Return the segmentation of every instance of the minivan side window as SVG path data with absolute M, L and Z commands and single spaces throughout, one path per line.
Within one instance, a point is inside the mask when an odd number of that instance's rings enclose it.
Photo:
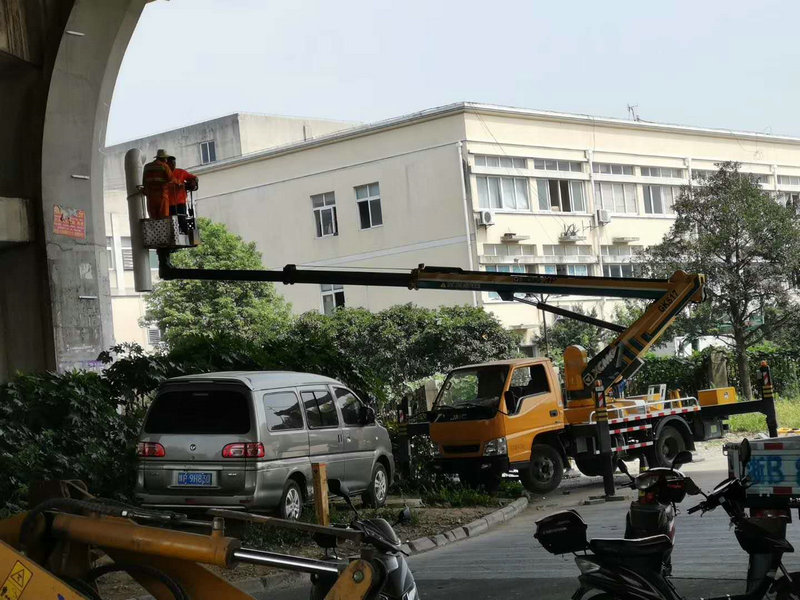
M 342 414 L 342 417 L 345 425 L 356 426 L 363 426 L 364 405 L 354 393 L 344 388 L 335 387 L 334 392 L 336 397 L 336 401 Z
M 272 431 L 303 429 L 304 425 L 300 407 L 296 394 L 290 391 L 265 393 L 263 399 L 268 429 Z
M 301 392 L 307 420 L 310 428 L 338 427 L 338 417 L 332 396 L 328 391 L 319 390 L 317 391 L 305 391 Z

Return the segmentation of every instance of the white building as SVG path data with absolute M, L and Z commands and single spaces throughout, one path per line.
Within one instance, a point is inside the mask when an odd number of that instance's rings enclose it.
M 138 148 L 147 161 L 152 160 L 158 148 L 164 148 L 176 157 L 178 166 L 193 171 L 199 166 L 235 158 L 266 148 L 310 139 L 354 126 L 349 122 L 286 117 L 241 113 L 236 113 L 211 120 L 117 144 L 105 149 L 104 182 L 106 239 L 109 257 L 114 337 L 117 342 L 137 342 L 148 349 L 161 338 L 159 330 L 140 328 L 139 321 L 145 311 L 144 297 L 134 291 L 131 246 L 124 174 L 124 155 L 130 148 Z M 157 263 L 153 255 L 152 266 L 157 270 Z
M 198 213 L 224 224 L 248 241 L 255 241 L 270 269 L 288 264 L 352 268 L 412 268 L 421 264 L 514 272 L 631 276 L 630 256 L 638 248 L 659 242 L 674 220 L 672 204 L 681 187 L 722 160 L 740 161 L 743 171 L 756 174 L 765 188 L 798 198 L 800 191 L 800 139 L 762 134 L 593 117 L 460 102 L 210 164 L 195 170 L 202 177 Z M 529 306 L 501 301 L 496 295 L 467 292 L 423 291 L 355 286 L 278 286 L 296 311 L 331 311 L 336 305 L 363 306 L 376 311 L 404 301 L 426 306 L 453 304 L 481 305 L 496 314 L 507 327 L 524 331 L 526 345 L 539 330 L 541 314 Z M 579 298 L 549 299 L 565 306 L 598 301 Z M 602 317 L 612 319 L 614 303 L 597 302 Z

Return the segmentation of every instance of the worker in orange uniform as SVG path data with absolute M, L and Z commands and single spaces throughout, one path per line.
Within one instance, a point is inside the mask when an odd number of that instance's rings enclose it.
M 168 164 L 169 154 L 163 149 L 158 149 L 155 160 L 145 165 L 143 172 L 143 183 L 149 217 L 155 219 L 168 218 L 170 213 L 169 186 L 172 179 L 172 172 Z
M 178 215 L 180 228 L 183 233 L 188 233 L 186 225 L 188 212 L 187 211 L 187 190 L 194 190 L 198 189 L 198 177 L 181 168 L 176 167 L 176 157 L 170 156 L 167 163 L 172 173 L 172 177 L 169 187 L 169 199 L 170 203 L 169 210 L 170 215 Z

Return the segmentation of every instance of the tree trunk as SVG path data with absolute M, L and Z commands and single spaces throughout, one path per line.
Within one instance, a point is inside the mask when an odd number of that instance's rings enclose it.
M 749 362 L 746 350 L 747 349 L 745 339 L 744 331 L 734 328 L 735 347 L 735 351 L 742 393 L 746 401 L 752 400 L 752 389 L 749 370 Z

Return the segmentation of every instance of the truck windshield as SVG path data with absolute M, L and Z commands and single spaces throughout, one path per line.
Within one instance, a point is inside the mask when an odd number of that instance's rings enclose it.
M 508 372 L 508 365 L 497 365 L 477 368 L 460 369 L 451 372 L 445 381 L 434 406 L 434 410 L 460 409 L 489 409 L 496 410 L 505 384 Z

